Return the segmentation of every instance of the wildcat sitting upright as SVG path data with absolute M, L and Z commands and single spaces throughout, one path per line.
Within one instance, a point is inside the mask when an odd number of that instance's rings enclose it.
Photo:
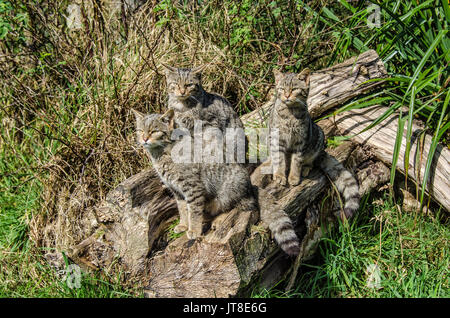
M 322 129 L 313 122 L 308 111 L 307 101 L 310 71 L 306 69 L 299 74 L 291 73 L 284 73 L 274 70 L 276 90 L 275 104 L 270 115 L 269 124 L 269 129 L 278 129 L 279 139 L 271 138 L 269 147 L 273 170 L 273 181 L 285 186 L 287 182 L 292 186 L 298 185 L 302 176 L 307 176 L 314 165 L 318 166 L 329 176 L 345 199 L 344 212 L 346 218 L 351 217 L 359 207 L 359 191 L 357 182 L 350 172 L 343 167 L 336 159 L 325 152 L 325 138 Z
M 168 105 L 169 109 L 173 109 L 175 113 L 175 122 L 179 127 L 188 129 L 192 135 L 194 131 L 194 125 L 195 121 L 201 121 L 203 128 L 211 127 L 220 129 L 221 133 L 225 136 L 228 128 L 236 129 L 227 133 L 233 133 L 233 146 L 236 156 L 233 157 L 234 162 L 244 163 L 248 145 L 245 136 L 243 123 L 227 99 L 219 95 L 205 91 L 202 85 L 202 74 L 203 66 L 192 68 L 177 68 L 162 64 L 166 70 L 166 78 L 168 93 Z
M 180 215 L 180 224 L 174 229 L 176 233 L 187 231 L 188 239 L 194 239 L 202 235 L 202 224 L 206 213 L 212 216 L 227 212 L 236 207 L 245 212 L 251 213 L 257 211 L 256 201 L 253 194 L 249 176 L 247 171 L 241 164 L 207 163 L 186 163 L 174 162 L 171 152 L 177 141 L 171 139 L 174 128 L 174 110 L 169 110 L 164 115 L 156 114 L 145 115 L 133 109 L 136 118 L 137 138 L 139 144 L 143 146 L 148 152 L 153 166 L 162 181 L 174 194 Z
M 175 110 L 175 122 L 180 126 L 190 130 L 193 129 L 194 120 L 202 120 L 204 124 L 219 128 L 224 132 L 226 128 L 243 128 L 243 124 L 238 115 L 234 110 L 228 100 L 219 95 L 205 91 L 202 85 L 202 78 L 201 73 L 205 66 L 193 68 L 179 68 L 173 67 L 163 64 L 166 69 L 166 79 L 169 97 L 168 104 L 169 109 Z

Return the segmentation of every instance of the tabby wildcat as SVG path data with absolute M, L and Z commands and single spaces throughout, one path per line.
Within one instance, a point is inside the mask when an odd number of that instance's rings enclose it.
M 187 237 L 191 239 L 201 236 L 203 217 L 207 212 L 212 216 L 228 211 L 235 207 L 250 213 L 258 210 L 249 175 L 245 167 L 237 163 L 231 164 L 204 163 L 200 164 L 192 163 L 175 163 L 172 159 L 171 152 L 176 143 L 171 138 L 174 128 L 174 113 L 171 109 L 163 115 L 155 114 L 145 115 L 133 109 L 136 118 L 137 134 L 138 143 L 148 151 L 154 168 L 162 181 L 174 194 L 180 214 L 180 223 L 173 229 L 177 234 L 187 230 Z M 265 209 L 260 218 L 269 226 L 281 248 L 289 255 L 297 255 L 299 251 L 299 242 L 290 222 L 286 223 L 282 221 L 290 221 L 286 214 L 282 211 L 283 216 L 277 220 L 272 219 L 277 213 L 276 204 L 271 207 Z
M 226 128 L 243 128 L 243 124 L 238 115 L 231 106 L 231 104 L 222 96 L 212 93 L 207 92 L 203 89 L 201 80 L 202 76 L 201 73 L 205 66 L 201 66 L 194 68 L 177 68 L 162 64 L 166 70 L 166 78 L 169 97 L 168 104 L 169 109 L 174 109 L 175 113 L 175 122 L 179 125 L 190 130 L 193 129 L 193 120 L 198 119 L 204 121 L 206 125 L 210 125 L 219 128 L 224 132 Z
M 145 115 L 133 109 L 136 118 L 137 140 L 149 153 L 153 167 L 162 181 L 173 193 L 176 199 L 180 215 L 180 223 L 173 229 L 177 233 L 187 231 L 188 239 L 194 239 L 202 235 L 202 225 L 206 212 L 211 216 L 228 211 L 235 207 L 250 213 L 257 210 L 256 202 L 254 198 L 249 176 L 246 169 L 239 164 L 197 163 L 175 163 L 172 158 L 171 152 L 176 142 L 171 138 L 174 130 L 174 110 L 169 110 L 164 115 L 154 114 Z
M 346 218 L 350 218 L 359 207 L 359 193 L 357 181 L 336 159 L 325 152 L 325 138 L 322 129 L 313 122 L 308 111 L 307 102 L 309 87 L 309 79 L 310 71 L 306 69 L 299 74 L 291 73 L 284 73 L 274 70 L 276 91 L 276 100 L 269 119 L 269 129 L 277 128 L 279 133 L 278 144 L 274 138 L 270 140 L 270 157 L 274 168 L 273 175 L 274 181 L 282 185 L 288 183 L 293 186 L 298 185 L 302 176 L 307 176 L 314 165 L 318 165 L 329 176 L 345 199 L 344 212 Z M 288 159 L 290 159 L 290 163 L 288 167 Z
M 201 80 L 202 76 L 201 73 L 205 66 L 193 68 L 177 68 L 162 64 L 166 70 L 166 79 L 169 98 L 168 99 L 168 108 L 175 110 L 175 122 L 179 127 L 186 128 L 192 133 L 194 128 L 194 122 L 199 119 L 202 123 L 203 127 L 212 127 L 219 128 L 224 135 L 227 128 L 237 128 L 238 130 L 233 140 L 236 140 L 234 150 L 236 155 L 235 160 L 240 163 L 245 163 L 245 155 L 248 147 L 243 128 L 243 123 L 226 98 L 216 94 L 207 92 L 203 89 Z

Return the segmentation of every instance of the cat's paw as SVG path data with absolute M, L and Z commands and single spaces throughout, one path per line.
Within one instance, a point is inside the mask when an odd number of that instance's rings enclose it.
M 199 231 L 189 230 L 186 233 L 186 234 L 189 240 L 194 240 L 198 238 L 199 236 L 200 238 L 201 233 Z
M 187 226 L 183 224 L 178 224 L 180 225 L 175 226 L 173 230 L 174 232 L 174 233 L 178 234 L 186 231 L 188 228 Z
M 302 177 L 307 177 L 309 174 L 312 168 L 310 167 L 306 167 L 305 165 L 302 169 Z
M 300 184 L 300 182 L 301 180 L 299 175 L 294 174 L 290 174 L 288 178 L 288 182 L 290 186 L 298 186 L 296 185 Z
M 283 175 L 278 174 L 274 174 L 273 176 L 273 180 L 277 183 L 283 186 L 285 186 L 287 184 L 287 180 L 285 176 Z

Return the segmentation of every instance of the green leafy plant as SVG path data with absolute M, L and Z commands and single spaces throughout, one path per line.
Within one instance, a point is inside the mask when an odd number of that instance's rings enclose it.
M 403 129 L 406 122 L 406 150 L 404 163 L 407 176 L 411 146 L 412 123 L 415 118 L 422 119 L 426 125 L 425 131 L 433 135 L 432 144 L 421 183 L 420 202 L 424 204 L 424 197 L 431 166 L 438 142 L 449 143 L 446 133 L 449 127 L 447 110 L 449 89 L 449 82 L 450 40 L 447 35 L 449 20 L 448 1 L 432 0 L 422 2 L 406 1 L 370 1 L 380 8 L 381 24 L 379 28 L 368 29 L 367 22 L 372 12 L 362 1 L 355 7 L 344 0 L 339 3 L 348 11 L 348 19 L 340 18 L 325 6 L 321 12 L 316 12 L 323 22 L 334 27 L 337 38 L 329 64 L 339 61 L 357 52 L 362 52 L 369 48 L 375 48 L 385 64 L 390 75 L 383 90 L 354 100 L 335 111 L 336 113 L 355 108 L 362 108 L 376 104 L 386 105 L 386 112 L 366 129 L 376 126 L 394 112 L 405 106 L 409 110 L 399 118 L 399 127 L 396 139 L 393 163 L 398 162 L 399 148 L 403 138 Z M 392 165 L 391 182 L 395 176 L 396 164 Z

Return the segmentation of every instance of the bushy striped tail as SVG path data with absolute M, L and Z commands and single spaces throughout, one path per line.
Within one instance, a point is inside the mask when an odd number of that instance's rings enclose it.
M 270 229 L 275 240 L 284 252 L 291 256 L 297 256 L 300 250 L 300 243 L 298 238 L 294 230 L 293 224 L 289 216 L 276 204 L 274 203 L 270 206 L 260 207 L 260 216 L 262 223 Z M 259 189 L 260 192 L 263 189 Z
M 359 202 L 360 198 L 359 193 L 359 187 L 357 181 L 353 176 L 337 159 L 325 152 L 319 161 L 319 165 L 322 170 L 327 174 L 335 185 L 337 189 L 342 196 L 344 200 L 344 214 L 347 219 L 353 216 L 359 207 Z

